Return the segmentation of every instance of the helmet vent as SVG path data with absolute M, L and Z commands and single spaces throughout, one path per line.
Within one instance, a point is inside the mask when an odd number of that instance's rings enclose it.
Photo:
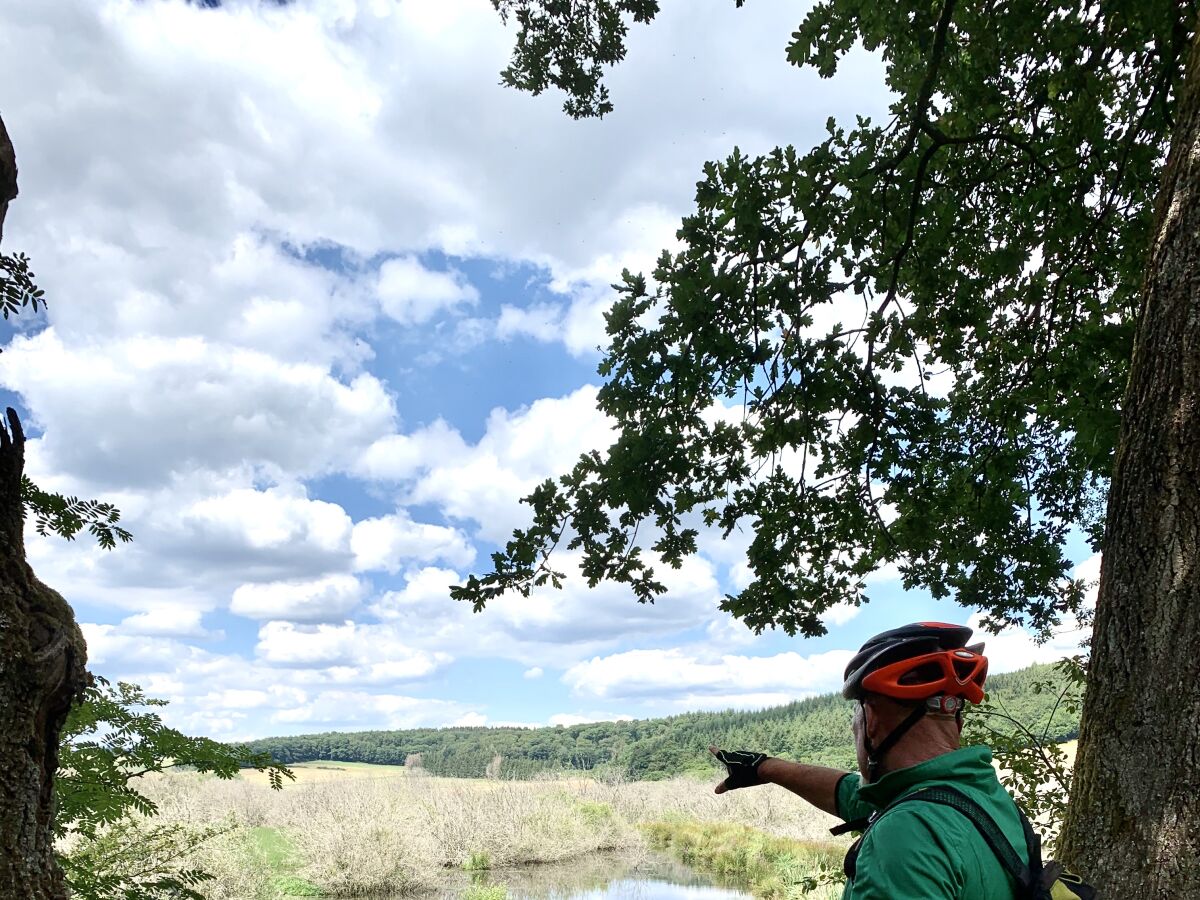
M 976 671 L 976 663 L 973 661 L 960 661 L 956 659 L 952 663 L 957 677 L 960 682 L 964 682 L 970 679 Z
M 944 674 L 940 665 L 933 663 L 919 666 L 901 676 L 898 680 L 900 684 L 916 685 L 933 683 L 943 678 Z

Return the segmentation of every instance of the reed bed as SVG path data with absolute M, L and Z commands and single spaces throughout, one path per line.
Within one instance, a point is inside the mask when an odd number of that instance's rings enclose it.
M 714 796 L 711 784 L 683 778 L 660 782 L 609 783 L 579 778 L 520 781 L 450 779 L 415 776 L 308 781 L 276 791 L 247 780 L 222 781 L 186 772 L 156 777 L 142 786 L 160 807 L 160 820 L 198 826 L 227 819 L 235 823 L 231 830 L 199 847 L 192 862 L 217 876 L 205 889 L 214 900 L 263 900 L 288 895 L 358 896 L 416 894 L 441 884 L 447 869 L 496 869 L 528 863 L 556 862 L 604 850 L 631 850 L 645 845 L 639 827 L 655 822 L 733 823 L 797 840 L 826 840 L 832 819 L 778 789 L 764 788 Z
M 674 820 L 647 824 L 643 829 L 654 848 L 669 851 L 683 862 L 700 870 L 743 886 L 763 900 L 834 900 L 842 895 L 842 879 L 840 866 L 844 848 L 826 841 L 808 841 L 777 837 L 745 826 L 726 823 L 700 823 Z

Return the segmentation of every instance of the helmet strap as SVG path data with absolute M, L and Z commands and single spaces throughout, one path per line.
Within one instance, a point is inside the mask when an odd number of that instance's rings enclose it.
M 868 761 L 868 781 L 875 784 L 880 776 L 884 757 L 925 714 L 927 710 L 927 706 L 923 703 L 913 709 L 911 713 L 894 729 L 884 738 L 877 748 L 873 748 L 868 733 L 864 707 L 863 739 Z

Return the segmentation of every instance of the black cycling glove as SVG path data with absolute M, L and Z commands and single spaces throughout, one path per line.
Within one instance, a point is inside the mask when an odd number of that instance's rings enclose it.
M 730 751 L 716 750 L 714 756 L 727 767 L 728 776 L 724 782 L 726 789 L 734 789 L 758 785 L 764 783 L 758 774 L 758 766 L 769 757 L 765 754 L 748 751 Z

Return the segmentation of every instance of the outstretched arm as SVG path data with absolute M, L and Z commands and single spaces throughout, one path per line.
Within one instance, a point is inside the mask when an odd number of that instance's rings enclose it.
M 814 806 L 832 815 L 837 815 L 836 792 L 837 784 L 847 773 L 841 770 L 789 761 L 759 754 L 721 751 L 711 746 L 710 751 L 729 769 L 729 777 L 716 786 L 715 793 L 720 794 L 735 788 L 770 783 L 778 785 L 796 794 Z
M 841 770 L 789 761 L 777 758 L 767 758 L 759 768 L 760 776 L 766 781 L 780 786 L 798 795 L 816 807 L 837 817 L 836 789 L 838 783 L 847 773 Z

